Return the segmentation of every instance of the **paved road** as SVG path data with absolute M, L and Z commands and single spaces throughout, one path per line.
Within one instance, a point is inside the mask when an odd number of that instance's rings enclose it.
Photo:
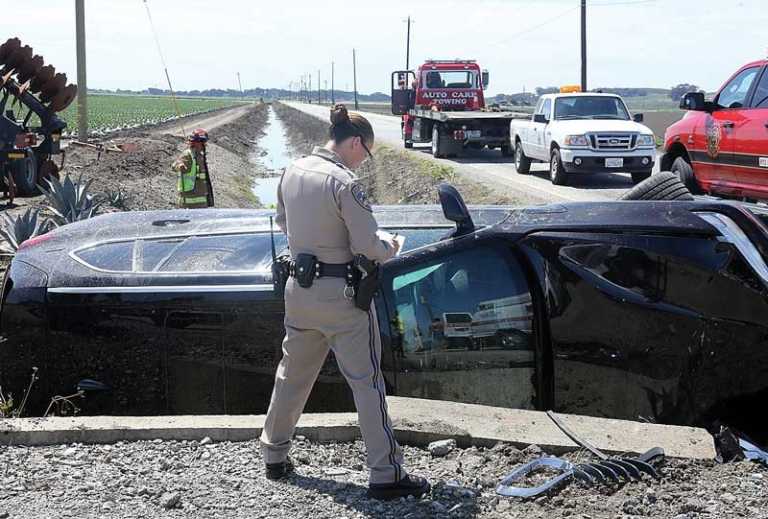
M 524 193 L 526 199 L 537 202 L 582 201 L 616 199 L 633 186 L 629 174 L 614 173 L 589 175 L 577 178 L 572 186 L 555 186 L 549 181 L 547 164 L 533 164 L 530 175 L 517 175 L 512 158 L 501 157 L 499 150 L 469 150 L 466 157 L 450 159 L 431 159 L 453 166 L 459 174 L 480 181 L 493 188 L 503 187 L 508 190 Z M 361 111 L 373 126 L 377 139 L 404 150 L 401 139 L 400 119 L 396 117 Z M 329 114 L 329 107 L 290 102 L 286 104 L 327 121 Z M 409 152 L 431 158 L 429 145 L 417 145 Z

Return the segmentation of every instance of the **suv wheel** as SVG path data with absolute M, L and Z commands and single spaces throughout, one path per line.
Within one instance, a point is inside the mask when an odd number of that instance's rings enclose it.
M 672 164 L 671 170 L 688 189 L 691 193 L 700 194 L 702 190 L 700 188 L 696 180 L 692 166 L 682 157 L 677 157 Z
M 525 175 L 529 173 L 531 165 L 531 161 L 525 154 L 521 142 L 517 140 L 515 147 L 515 166 L 517 173 Z
M 694 199 L 690 192 L 675 174 L 668 172 L 660 172 L 643 181 L 622 196 L 620 200 L 692 200 Z
M 568 180 L 568 173 L 564 170 L 559 149 L 554 149 L 551 154 L 550 167 L 550 179 L 553 184 L 558 185 L 566 185 Z

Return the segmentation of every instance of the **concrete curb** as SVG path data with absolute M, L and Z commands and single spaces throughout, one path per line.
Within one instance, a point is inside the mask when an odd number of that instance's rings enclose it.
M 520 447 L 535 443 L 548 452 L 557 454 L 578 449 L 577 445 L 564 435 L 543 412 L 490 407 L 470 404 L 396 397 L 388 397 L 388 404 L 398 442 L 409 445 L 423 446 L 437 439 L 454 438 L 460 446 L 491 446 L 501 441 Z M 166 416 L 132 417 L 108 416 L 92 417 L 7 419 L 0 422 L 0 442 L 5 445 L 21 445 L 32 446 L 71 443 L 107 443 L 156 439 L 173 440 L 199 440 L 207 436 L 216 441 L 243 441 L 259 438 L 264 422 L 264 415 L 218 415 L 214 416 Z M 574 432 L 600 449 L 610 454 L 641 453 L 653 447 L 662 447 L 670 458 L 713 459 L 716 454 L 712 437 L 704 429 L 570 415 L 558 415 Z M 315 441 L 351 441 L 360 437 L 356 413 L 305 414 L 300 421 L 296 433 Z

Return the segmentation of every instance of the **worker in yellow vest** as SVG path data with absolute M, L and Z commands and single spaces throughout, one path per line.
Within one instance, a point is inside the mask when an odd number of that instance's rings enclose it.
M 188 138 L 188 149 L 174 162 L 172 169 L 179 174 L 177 188 L 179 197 L 178 204 L 180 208 L 202 208 L 214 206 L 214 196 L 206 158 L 206 143 L 209 139 L 207 131 L 199 127 Z

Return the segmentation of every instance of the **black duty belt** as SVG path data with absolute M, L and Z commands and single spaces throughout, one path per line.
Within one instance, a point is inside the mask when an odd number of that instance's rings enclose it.
M 351 285 L 354 280 L 355 274 L 355 270 L 353 262 L 338 264 L 326 263 L 315 260 L 314 267 L 310 266 L 305 268 L 314 268 L 313 278 L 329 277 L 344 278 Z M 306 267 L 296 265 L 298 264 L 293 260 L 290 264 L 290 275 L 293 277 L 298 277 L 304 273 L 298 270 Z

